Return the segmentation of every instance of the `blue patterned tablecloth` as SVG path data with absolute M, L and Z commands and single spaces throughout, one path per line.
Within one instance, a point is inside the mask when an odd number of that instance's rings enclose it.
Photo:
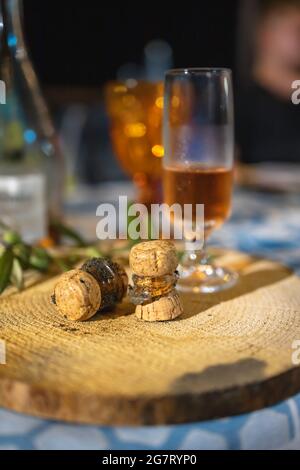
M 274 406 L 255 412 L 235 417 L 185 425 L 130 428 L 74 425 L 34 418 L 0 409 L 0 449 L 160 449 L 191 449 L 300 449 L 300 394 Z M 300 275 L 300 195 L 267 194 L 243 191 L 237 191 L 231 220 L 219 231 L 212 236 L 214 244 L 243 251 L 277 260 L 290 266 Z

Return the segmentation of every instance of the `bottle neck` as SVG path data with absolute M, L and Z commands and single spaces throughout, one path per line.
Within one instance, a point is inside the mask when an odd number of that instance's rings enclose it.
M 4 73 L 5 63 L 8 59 L 9 55 L 9 50 L 7 36 L 8 36 L 7 31 L 7 21 L 6 6 L 4 0 L 0 0 L 0 77 L 6 81 L 4 76 L 3 78 Z
M 0 52 L 3 51 L 11 53 L 13 55 L 17 55 L 19 59 L 26 54 L 26 50 L 24 42 L 24 37 L 22 23 L 22 6 L 20 0 L 0 0 Z
M 36 130 L 41 139 L 47 139 L 51 140 L 55 134 L 54 128 L 41 92 L 36 74 L 28 55 L 24 37 L 23 24 L 23 0 L 0 0 L 0 24 L 2 19 L 2 34 L 0 25 L 0 79 L 5 80 L 6 77 L 8 88 L 12 82 L 16 77 L 21 86 L 17 86 L 23 95 L 23 102 L 26 106 L 29 114 L 33 111 L 38 118 L 35 123 Z M 3 62 L 8 66 L 2 66 L 1 61 L 1 50 L 3 46 Z M 13 77 L 9 76 L 12 72 Z M 8 52 L 5 55 L 4 51 Z

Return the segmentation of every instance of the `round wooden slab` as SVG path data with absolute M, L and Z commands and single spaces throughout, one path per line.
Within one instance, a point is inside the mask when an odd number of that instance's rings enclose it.
M 0 298 L 0 338 L 6 341 L 7 353 L 7 365 L 0 365 L 0 406 L 40 416 L 72 421 L 110 425 L 178 423 L 202 420 L 241 413 L 267 406 L 300 391 L 300 368 L 292 365 L 292 342 L 300 338 L 300 279 L 281 266 L 267 261 L 258 261 L 238 253 L 226 253 L 222 263 L 238 268 L 241 275 L 239 283 L 235 288 L 217 295 L 182 295 L 185 314 L 173 322 L 152 324 L 139 321 L 132 313 L 134 308 L 126 301 L 112 313 L 99 314 L 90 321 L 83 323 L 71 323 L 60 318 L 49 301 L 55 280 L 41 282 L 18 294 L 11 292 Z

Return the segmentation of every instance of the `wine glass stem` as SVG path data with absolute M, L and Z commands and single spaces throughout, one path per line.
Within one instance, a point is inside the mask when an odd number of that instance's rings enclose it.
M 201 250 L 191 250 L 190 247 L 190 243 L 186 243 L 186 248 L 183 255 L 181 260 L 181 264 L 182 266 L 191 268 L 192 267 L 196 267 L 200 265 L 204 266 L 209 264 L 208 259 L 209 257 L 207 253 L 205 248 L 205 244 L 203 244 L 203 246 Z
M 189 242 L 186 242 L 186 249 L 182 257 L 179 267 L 179 272 L 180 278 L 178 282 L 178 289 L 183 292 L 204 293 L 211 293 L 226 289 L 235 285 L 238 278 L 238 274 L 225 267 L 220 266 L 206 251 L 203 244 L 202 249 L 193 249 Z

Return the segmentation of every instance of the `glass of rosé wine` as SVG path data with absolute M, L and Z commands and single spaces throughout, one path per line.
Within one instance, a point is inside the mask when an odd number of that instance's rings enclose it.
M 190 218 L 194 231 L 183 230 L 183 237 L 185 241 L 185 248 L 179 269 L 180 279 L 178 286 L 181 291 L 210 293 L 234 286 L 238 277 L 235 272 L 215 264 L 207 254 L 204 247 L 205 242 L 212 232 L 223 224 L 230 215 L 233 183 L 234 139 L 234 123 L 232 79 L 230 70 L 221 68 L 188 68 L 171 70 L 166 73 L 164 95 L 164 138 L 163 179 L 164 201 L 168 206 L 179 205 L 183 213 L 187 204 L 191 207 Z M 200 237 L 195 240 L 196 217 L 198 213 L 197 205 L 202 206 L 202 243 L 199 243 Z

